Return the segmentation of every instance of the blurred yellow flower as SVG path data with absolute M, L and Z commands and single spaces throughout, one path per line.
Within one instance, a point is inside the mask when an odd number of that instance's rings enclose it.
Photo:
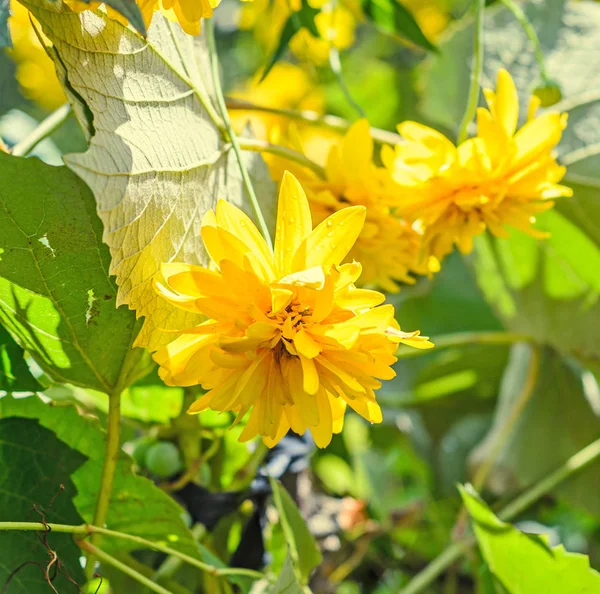
M 289 47 L 298 58 L 319 65 L 325 64 L 328 60 L 330 45 L 342 50 L 350 47 L 354 42 L 355 38 L 354 34 L 357 23 L 356 14 L 348 7 L 341 3 L 334 4 L 320 0 L 310 0 L 310 6 L 316 8 L 321 8 L 321 12 L 315 17 L 315 24 L 322 38 L 317 38 L 304 28 L 297 32 L 290 41 Z M 241 29 L 253 30 L 255 38 L 259 41 L 268 52 L 273 52 L 277 46 L 285 23 L 294 11 L 299 11 L 301 7 L 301 0 L 293 0 L 289 2 L 278 0 L 256 0 L 245 4 L 241 8 L 239 24 Z
M 439 260 L 452 251 L 454 244 L 465 255 L 472 250 L 473 236 L 483 233 L 486 228 L 499 238 L 507 235 L 505 226 L 510 225 L 540 239 L 546 235 L 534 228 L 535 214 L 553 207 L 552 198 L 572 195 L 572 189 L 557 184 L 564 176 L 565 168 L 558 165 L 550 152 L 559 143 L 568 115 L 555 112 L 546 112 L 536 118 L 539 99 L 531 98 L 527 123 L 517 131 L 519 109 L 517 90 L 507 70 L 499 70 L 496 91 L 484 90 L 489 109 L 479 108 L 477 115 L 478 134 L 457 147 L 443 135 L 428 127 L 412 122 L 405 122 L 397 128 L 406 141 L 397 145 L 395 150 L 387 146 L 382 152 L 382 159 L 399 185 L 402 215 L 423 227 L 427 249 Z
M 430 40 L 435 41 L 446 27 L 450 19 L 447 9 L 447 3 L 442 0 L 400 0 L 401 4 L 411 12 L 423 32 Z
M 12 0 L 10 7 L 11 13 L 9 23 L 13 47 L 8 53 L 17 65 L 16 76 L 24 96 L 30 99 L 45 109 L 54 110 L 67 100 L 57 77 L 54 65 L 40 42 L 32 25 L 29 12 L 24 6 L 15 0 Z M 39 25 L 37 30 L 41 32 Z
M 263 81 L 258 77 L 245 86 L 237 89 L 230 93 L 230 97 L 247 101 L 258 106 L 280 109 L 309 110 L 319 113 L 323 112 L 325 102 L 323 92 L 311 79 L 308 73 L 298 66 L 284 62 L 278 62 Z M 230 116 L 233 126 L 240 133 L 248 122 L 255 136 L 262 139 L 278 144 L 284 144 L 283 140 L 288 134 L 289 125 L 291 121 L 289 117 L 263 112 L 240 110 L 231 110 Z
M 388 292 L 398 292 L 400 283 L 415 283 L 413 274 L 429 275 L 439 270 L 438 262 L 425 253 L 422 234 L 397 214 L 397 186 L 386 169 L 376 166 L 373 161 L 374 147 L 368 121 L 364 118 L 352 125 L 344 136 L 330 145 L 325 163 L 325 180 L 303 169 L 293 169 L 301 178 L 309 199 L 313 221 L 320 223 L 333 213 L 350 205 L 361 205 L 366 207 L 366 222 L 348 257 L 361 262 L 363 270 L 360 281 L 361 286 L 376 286 Z M 311 151 L 302 146 L 297 148 L 312 159 Z M 276 176 L 283 167 L 279 159 L 280 170 L 271 169 Z
M 380 305 L 386 297 L 378 292 L 354 288 L 362 267 L 356 262 L 340 265 L 361 231 L 366 213 L 362 205 L 339 210 L 313 230 L 307 199 L 298 181 L 290 173 L 284 175 L 280 190 L 275 248 L 272 252 L 250 219 L 240 210 L 223 200 L 217 204 L 216 213 L 209 211 L 202 224 L 202 237 L 216 270 L 180 263 L 164 264 L 155 284 L 157 292 L 176 307 L 200 313 L 210 318 L 199 326 L 185 330 L 174 341 L 154 354 L 161 378 L 169 385 L 200 385 L 209 391 L 190 407 L 189 412 L 200 412 L 206 409 L 236 412 L 238 422 L 249 412 L 248 422 L 240 437 L 241 442 L 260 435 L 268 446 L 274 446 L 291 428 L 302 435 L 308 427 L 319 447 L 325 447 L 341 429 L 347 404 L 372 423 L 383 420 L 373 391 L 381 386 L 379 379 L 391 379 L 395 375 L 390 366 L 396 361 L 394 353 L 400 342 L 420 349 L 434 346 L 417 332 L 401 332 L 391 305 Z
M 165 16 L 174 22 L 178 22 L 186 33 L 193 35 L 199 35 L 201 26 L 201 19 L 211 17 L 214 9 L 219 5 L 220 0 L 136 0 L 146 24 L 148 27 L 155 10 L 161 10 Z M 94 10 L 101 6 L 102 2 L 92 2 L 88 4 L 80 0 L 64 0 L 73 11 Z M 116 20 L 123 22 L 127 22 L 119 13 L 110 7 L 106 7 L 107 13 Z

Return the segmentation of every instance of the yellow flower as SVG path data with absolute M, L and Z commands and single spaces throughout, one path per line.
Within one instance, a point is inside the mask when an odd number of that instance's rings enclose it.
M 248 84 L 232 92 L 230 96 L 261 106 L 281 109 L 308 110 L 322 113 L 324 108 L 324 98 L 322 90 L 312 81 L 308 73 L 298 66 L 284 62 L 278 62 L 272 69 L 266 78 L 261 82 L 256 78 Z M 277 144 L 282 144 L 287 136 L 290 122 L 290 117 L 280 116 L 275 114 L 241 110 L 231 110 L 230 115 L 234 128 L 240 133 L 248 122 L 255 137 Z
M 383 420 L 373 392 L 381 386 L 379 379 L 390 379 L 395 375 L 390 366 L 396 361 L 394 353 L 399 342 L 422 349 L 434 346 L 417 332 L 403 333 L 395 320 L 393 305 L 380 305 L 386 297 L 377 292 L 354 288 L 362 268 L 357 262 L 340 265 L 363 227 L 365 207 L 356 206 L 337 212 L 313 230 L 308 202 L 301 186 L 291 174 L 285 174 L 280 190 L 275 248 L 271 251 L 250 219 L 242 211 L 222 200 L 217 204 L 216 213 L 208 212 L 202 224 L 202 238 L 216 270 L 180 263 L 164 264 L 155 284 L 157 292 L 176 307 L 204 314 L 208 319 L 199 326 L 182 331 L 181 336 L 154 354 L 161 378 L 169 385 L 200 385 L 209 391 L 190 407 L 191 414 L 208 409 L 237 412 L 237 422 L 249 413 L 247 424 L 239 439 L 243 441 L 261 435 L 267 446 L 275 445 L 291 427 L 298 434 L 310 430 L 319 448 L 327 446 L 333 434 L 341 431 L 347 404 L 374 424 Z
M 166 17 L 174 22 L 178 22 L 186 33 L 199 36 L 201 19 L 211 17 L 214 9 L 219 5 L 220 0 L 136 0 L 145 22 L 148 27 L 153 15 L 156 10 L 161 10 Z M 73 11 L 94 10 L 101 6 L 102 2 L 92 2 L 88 4 L 80 0 L 64 0 Z M 126 22 L 123 16 L 110 7 L 105 7 L 110 17 L 121 22 Z
M 424 34 L 431 40 L 436 40 L 440 34 L 446 27 L 449 21 L 449 15 L 447 11 L 447 3 L 439 0 L 402 0 L 400 3 L 412 13 Z
M 291 51 L 299 58 L 314 64 L 322 65 L 328 62 L 330 44 L 341 50 L 349 48 L 354 42 L 357 19 L 351 8 L 339 3 L 335 6 L 331 3 L 320 0 L 311 0 L 310 5 L 315 8 L 321 8 L 321 12 L 315 17 L 315 23 L 321 38 L 314 37 L 307 29 L 303 28 L 294 35 L 289 44 Z M 298 0 L 276 0 L 272 2 L 268 0 L 255 0 L 244 5 L 241 10 L 239 22 L 240 28 L 248 30 L 253 29 L 255 38 L 263 45 L 268 52 L 272 53 L 277 46 L 284 26 L 293 11 L 299 11 L 302 3 Z
M 56 75 L 55 67 L 38 38 L 30 21 L 29 11 L 20 3 L 14 0 L 11 3 L 11 16 L 9 20 L 13 49 L 8 52 L 17 65 L 16 76 L 22 89 L 23 95 L 47 110 L 54 110 L 66 101 L 65 95 Z M 41 34 L 41 28 L 38 24 L 37 29 Z
M 424 250 L 422 234 L 397 214 L 395 185 L 386 169 L 376 166 L 373 161 L 374 147 L 369 124 L 365 118 L 351 125 L 345 136 L 330 146 L 325 164 L 325 180 L 303 170 L 295 170 L 301 177 L 308 196 L 313 219 L 318 224 L 333 213 L 350 205 L 361 205 L 366 207 L 366 222 L 348 257 L 361 262 L 363 273 L 360 280 L 361 286 L 376 286 L 388 292 L 397 292 L 400 288 L 398 283 L 415 283 L 414 277 L 410 274 L 428 275 L 439 270 L 437 260 L 428 258 Z M 302 147 L 299 149 L 312 158 L 311 152 Z M 272 168 L 272 174 L 278 172 Z
M 399 185 L 402 203 L 401 212 L 409 220 L 423 225 L 427 249 L 440 260 L 456 246 L 465 254 L 472 250 L 473 237 L 488 229 L 499 238 L 508 234 L 504 226 L 510 225 L 535 237 L 544 238 L 544 234 L 533 227 L 536 214 L 553 206 L 552 198 L 572 195 L 571 189 L 557 184 L 564 176 L 565 168 L 558 165 L 550 152 L 559 143 L 568 115 L 548 111 L 538 117 L 534 117 L 540 102 L 535 97 L 531 99 L 527 123 L 517 131 L 518 97 L 514 82 L 507 71 L 499 70 L 496 91 L 484 90 L 489 109 L 479 108 L 477 115 L 478 135 L 456 146 L 443 135 L 425 126 L 412 122 L 405 122 L 397 128 L 406 141 L 396 146 L 395 151 L 389 147 L 382 151 L 382 159 Z

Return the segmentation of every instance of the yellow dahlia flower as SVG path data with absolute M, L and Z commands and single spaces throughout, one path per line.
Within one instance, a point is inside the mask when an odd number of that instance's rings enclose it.
M 45 109 L 54 110 L 66 101 L 65 95 L 56 75 L 54 64 L 41 43 L 31 23 L 29 11 L 19 2 L 12 0 L 10 5 L 11 13 L 9 23 L 13 47 L 8 53 L 16 64 L 16 76 L 24 96 L 30 99 Z M 44 40 L 40 25 L 38 30 Z
M 260 435 L 269 447 L 278 442 L 290 428 L 301 435 L 308 427 L 319 447 L 327 447 L 333 434 L 341 431 L 347 404 L 374 424 L 383 420 L 373 392 L 381 386 L 379 379 L 392 379 L 395 348 L 400 342 L 420 349 L 434 346 L 417 332 L 403 333 L 395 320 L 393 305 L 380 305 L 386 297 L 379 293 L 354 287 L 362 268 L 357 262 L 340 265 L 363 228 L 365 208 L 357 205 L 335 213 L 313 230 L 308 203 L 301 185 L 290 173 L 285 175 L 281 185 L 274 251 L 270 249 L 250 219 L 241 210 L 222 200 L 204 218 L 201 235 L 216 270 L 180 263 L 164 264 L 155 284 L 157 292 L 176 307 L 204 314 L 208 319 L 198 326 L 181 331 L 181 335 L 154 355 L 162 379 L 169 385 L 189 386 L 199 384 L 208 391 L 193 404 L 188 412 L 195 413 L 208 409 L 237 412 L 236 422 L 249 413 L 247 424 L 239 439 L 244 441 Z
M 360 281 L 361 286 L 376 286 L 388 292 L 398 292 L 400 283 L 415 283 L 413 274 L 428 275 L 439 270 L 437 261 L 428 257 L 423 249 L 423 235 L 398 215 L 396 205 L 395 186 L 386 169 L 376 166 L 373 161 L 374 146 L 368 121 L 364 118 L 351 126 L 344 136 L 330 146 L 325 164 L 325 179 L 304 170 L 298 171 L 308 195 L 313 220 L 318 224 L 333 213 L 350 205 L 361 205 L 366 207 L 366 222 L 348 257 L 349 262 L 354 259 L 361 262 L 363 271 Z M 312 158 L 311 152 L 302 147 L 303 152 Z M 279 172 L 272 167 L 272 174 Z
M 558 143 L 567 120 L 567 114 L 547 112 L 535 117 L 540 101 L 533 96 L 531 100 L 527 123 L 518 130 L 518 95 L 513 81 L 507 70 L 499 70 L 496 91 L 483 90 L 489 109 L 479 108 L 477 115 L 478 135 L 456 146 L 442 134 L 428 127 L 412 122 L 405 122 L 397 128 L 406 141 L 396 146 L 395 151 L 389 147 L 382 151 L 382 159 L 399 185 L 402 203 L 401 212 L 409 220 L 423 225 L 427 249 L 439 260 L 452 251 L 454 244 L 465 254 L 472 250 L 473 237 L 488 229 L 496 236 L 505 237 L 507 224 L 540 239 L 546 235 L 534 228 L 535 214 L 553 207 L 552 198 L 572 195 L 572 189 L 557 184 L 564 176 L 565 168 L 558 165 L 551 152 Z
M 186 33 L 197 36 L 200 32 L 200 19 L 211 17 L 214 9 L 219 5 L 220 0 L 136 0 L 147 27 L 149 26 L 153 15 L 156 10 L 161 10 L 164 15 L 174 22 L 178 22 Z M 73 10 L 77 11 L 88 10 L 94 10 L 101 6 L 102 2 L 92 2 L 88 4 L 80 0 L 65 0 L 66 4 Z M 123 16 L 110 7 L 106 7 L 107 13 L 113 18 L 121 22 L 126 22 Z

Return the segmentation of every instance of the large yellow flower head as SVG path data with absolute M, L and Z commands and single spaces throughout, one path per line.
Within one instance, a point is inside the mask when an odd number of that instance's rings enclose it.
M 200 35 L 201 19 L 211 17 L 214 9 L 219 5 L 220 0 L 136 0 L 145 22 L 148 27 L 156 10 L 161 10 L 164 15 L 174 22 L 179 22 L 184 31 L 191 35 Z M 77 11 L 88 10 L 94 10 L 101 6 L 102 2 L 94 2 L 86 3 L 81 0 L 65 0 L 66 4 L 73 10 Z M 106 7 L 107 13 L 113 18 L 122 22 L 127 22 L 119 13 L 110 7 Z
M 378 292 L 354 288 L 362 267 L 356 262 L 340 265 L 360 233 L 365 217 L 365 207 L 357 206 L 338 211 L 313 230 L 307 199 L 298 181 L 288 172 L 281 185 L 274 252 L 270 250 L 251 220 L 240 210 L 225 201 L 218 202 L 216 213 L 208 212 L 202 224 L 202 238 L 216 270 L 180 263 L 165 264 L 155 283 L 156 291 L 175 306 L 205 315 L 208 319 L 197 327 L 184 330 L 178 338 L 154 354 L 161 378 L 169 385 L 191 386 L 199 384 L 208 392 L 193 404 L 189 412 L 208 410 L 237 412 L 237 421 L 249 413 L 248 422 L 240 438 L 243 442 L 260 434 L 267 445 L 272 446 L 291 428 L 301 435 L 308 427 L 319 447 L 327 446 L 333 434 L 341 431 L 347 404 L 372 423 L 383 420 L 373 392 L 381 386 L 379 379 L 391 379 L 395 375 L 390 366 L 396 361 L 394 354 L 399 342 L 422 349 L 433 345 L 417 332 L 403 333 L 394 318 L 393 305 L 380 305 L 386 298 Z
M 479 108 L 477 115 L 478 134 L 457 147 L 443 135 L 425 126 L 412 122 L 404 122 L 397 128 L 406 141 L 382 152 L 382 159 L 400 187 L 403 215 L 409 220 L 419 222 L 424 228 L 426 244 L 431 253 L 440 260 L 456 246 L 465 254 L 472 250 L 473 237 L 488 229 L 498 237 L 507 236 L 505 226 L 510 225 L 535 237 L 546 236 L 533 227 L 535 215 L 554 206 L 551 199 L 572 194 L 571 189 L 557 184 L 564 176 L 565 168 L 558 165 L 551 152 L 560 140 L 567 119 L 567 115 L 549 111 L 536 118 L 539 100 L 532 97 L 527 123 L 518 130 L 518 95 L 513 81 L 507 70 L 499 70 L 496 91 L 484 90 L 489 109 Z
M 314 175 L 303 180 L 309 199 L 313 219 L 318 223 L 333 213 L 350 205 L 361 205 L 366 207 L 366 222 L 348 258 L 362 262 L 363 272 L 360 281 L 361 285 L 377 286 L 388 292 L 398 292 L 400 283 L 415 283 L 412 274 L 429 274 L 438 270 L 437 263 L 428 258 L 423 248 L 422 234 L 398 216 L 392 182 L 386 169 L 376 166 L 373 160 L 374 146 L 368 121 L 364 118 L 352 125 L 342 139 L 330 147 L 325 166 L 325 180 Z

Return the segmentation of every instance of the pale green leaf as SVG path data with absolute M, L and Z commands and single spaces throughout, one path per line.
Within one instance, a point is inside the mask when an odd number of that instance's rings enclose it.
M 322 560 L 322 555 L 315 539 L 302 516 L 296 504 L 286 489 L 276 479 L 270 479 L 273 494 L 273 498 L 279 514 L 279 519 L 286 539 L 289 546 L 289 550 L 295 565 L 302 579 L 303 583 L 307 583 L 312 571 Z
M 3 181 L 0 195 L 0 320 L 22 347 L 32 355 L 44 370 L 55 380 L 111 392 L 119 381 L 127 357 L 137 358 L 143 351 L 131 352 L 131 346 L 136 330 L 135 316 L 125 308 L 115 309 L 116 286 L 108 274 L 109 254 L 101 239 L 102 225 L 95 212 L 94 200 L 87 186 L 65 167 L 53 167 L 40 162 L 37 158 L 25 159 L 0 153 L 0 177 Z
M 534 484 L 563 463 L 571 456 L 600 436 L 600 419 L 597 407 L 598 387 L 590 373 L 584 373 L 576 366 L 568 364 L 556 353 L 547 348 L 542 350 L 536 385 L 523 406 L 523 390 L 528 380 L 532 349 L 526 345 L 518 345 L 513 348 L 500 391 L 499 400 L 492 427 L 483 441 L 472 454 L 470 462 L 473 470 L 493 456 L 495 460 L 487 486 L 498 495 L 515 494 Z M 600 514 L 600 500 L 597 480 L 600 464 L 596 463 L 564 482 L 554 494 L 593 513 Z M 516 406 L 522 406 L 515 421 Z M 502 439 L 502 447 L 497 451 L 498 439 Z
M 24 2 L 40 21 L 43 29 L 52 42 L 72 97 L 74 92 L 87 108 L 75 113 L 91 137 L 88 152 L 65 157 L 68 166 L 86 181 L 93 191 L 104 226 L 104 240 L 110 247 L 112 258 L 111 272 L 117 276 L 119 304 L 126 304 L 146 319 L 137 344 L 155 347 L 170 340 L 173 336 L 161 330 L 185 328 L 197 322 L 198 316 L 174 308 L 157 296 L 150 283 L 162 262 L 174 261 L 207 264 L 207 256 L 200 237 L 200 223 L 205 212 L 223 198 L 239 206 L 244 206 L 244 196 L 238 166 L 211 115 L 210 88 L 205 82 L 208 76 L 203 46 L 195 47 L 194 39 L 157 12 L 149 29 L 147 40 L 100 12 L 72 13 L 32 0 Z M 249 154 L 248 168 L 262 178 L 258 197 L 269 220 L 274 210 L 274 184 L 263 182 L 269 177 L 259 154 Z
M 293 561 L 289 550 L 277 580 L 268 590 L 268 594 L 305 594 L 305 593 L 298 581 L 294 571 Z
M 499 520 L 479 497 L 471 487 L 460 487 L 461 495 L 473 522 L 473 527 L 483 556 L 494 575 L 510 594 L 525 594 L 542 592 L 546 594 L 590 594 L 600 591 L 600 574 L 590 568 L 588 556 L 579 554 L 569 553 L 562 546 L 550 547 L 543 538 L 525 534 L 512 526 Z

